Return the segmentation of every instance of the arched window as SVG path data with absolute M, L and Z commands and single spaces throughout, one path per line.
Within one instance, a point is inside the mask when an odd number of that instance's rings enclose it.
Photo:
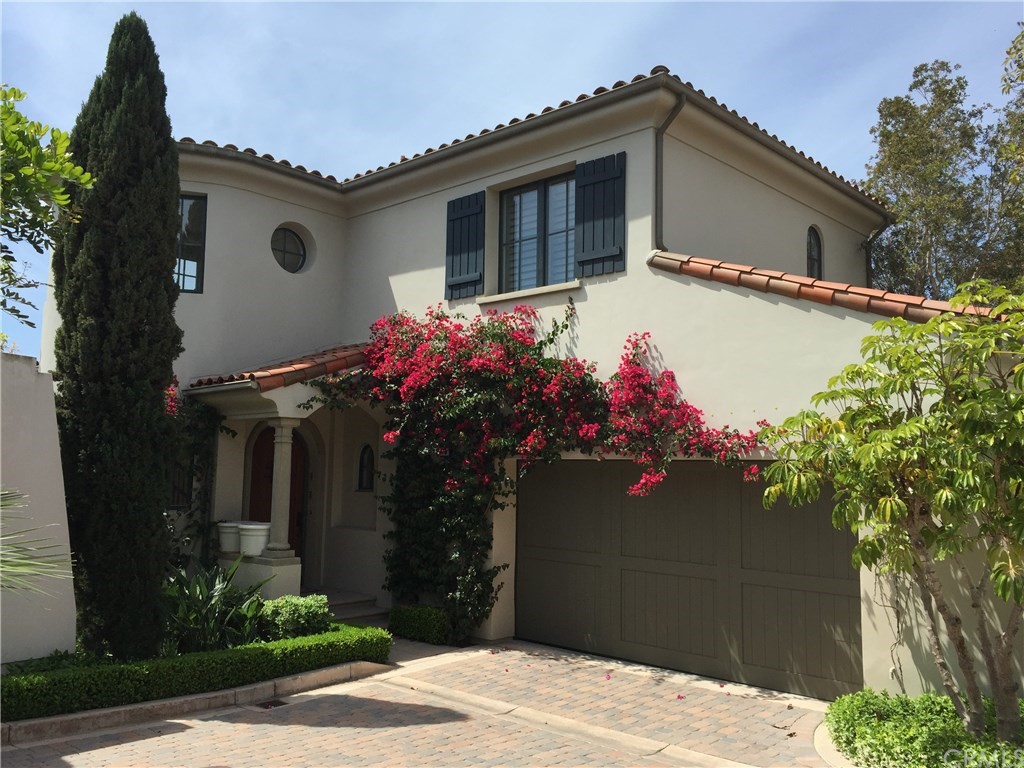
M 375 459 L 373 449 L 368 445 L 364 445 L 360 452 L 359 458 L 357 482 L 357 490 L 362 491 L 370 491 L 374 490 L 375 476 Z
M 808 228 L 807 235 L 807 276 L 816 279 L 821 279 L 823 274 L 823 254 L 821 237 L 817 229 L 813 226 Z

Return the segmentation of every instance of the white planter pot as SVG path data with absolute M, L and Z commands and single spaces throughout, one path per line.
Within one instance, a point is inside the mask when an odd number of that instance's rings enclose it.
M 271 523 L 249 522 L 245 521 L 238 523 L 241 555 L 260 556 L 269 542 Z
M 230 553 L 234 553 L 239 552 L 240 547 L 239 530 L 239 521 L 222 521 L 217 523 L 218 533 L 219 548 L 221 552 Z

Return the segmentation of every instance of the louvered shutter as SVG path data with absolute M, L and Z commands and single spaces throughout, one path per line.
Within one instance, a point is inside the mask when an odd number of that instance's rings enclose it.
M 447 218 L 446 273 L 445 299 L 455 299 L 472 297 L 483 293 L 484 227 L 484 192 L 479 192 L 448 202 Z
M 577 278 L 608 274 L 625 270 L 625 156 L 623 152 L 576 165 L 576 195 L 575 274 Z

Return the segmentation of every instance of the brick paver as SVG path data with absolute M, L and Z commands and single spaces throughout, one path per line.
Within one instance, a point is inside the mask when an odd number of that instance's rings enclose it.
M 2 749 L 3 768 L 35 766 L 107 766 L 207 768 L 261 766 L 649 766 L 689 764 L 670 749 L 662 753 L 643 745 L 668 745 L 754 766 L 826 766 L 813 748 L 813 730 L 822 719 L 821 703 L 685 675 L 522 643 L 445 655 L 382 676 L 288 697 L 284 706 L 235 708 L 193 717 L 37 745 Z
M 730 760 L 759 766 L 768 765 L 820 767 L 826 765 L 813 746 L 813 734 L 823 717 L 821 702 L 729 683 L 723 684 L 685 674 L 537 646 L 517 643 L 466 658 L 459 663 L 412 672 L 404 677 L 509 702 Z

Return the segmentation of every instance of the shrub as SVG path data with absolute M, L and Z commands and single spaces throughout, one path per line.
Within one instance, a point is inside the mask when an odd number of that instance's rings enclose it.
M 287 595 L 276 599 L 264 601 L 261 622 L 261 636 L 268 640 L 274 640 L 319 634 L 327 631 L 331 625 L 332 617 L 326 595 L 311 595 L 303 597 Z
M 0 707 L 7 722 L 211 691 L 240 686 L 352 661 L 361 660 L 385 663 L 391 649 L 391 636 L 382 629 L 334 625 L 332 631 L 323 634 L 207 652 L 135 662 L 63 669 L 29 674 L 9 674 L 0 679 Z
M 232 581 L 239 564 L 240 558 L 225 572 L 216 563 L 208 568 L 197 565 L 190 569 L 180 568 L 165 585 L 163 594 L 168 615 L 164 651 L 164 655 L 224 649 L 253 642 L 258 639 L 263 602 L 258 593 L 264 582 L 242 589 L 233 585 Z
M 396 636 L 437 645 L 448 644 L 452 642 L 452 632 L 449 619 L 442 609 L 430 606 L 396 606 L 391 609 L 389 620 L 389 631 Z
M 960 764 L 977 765 L 1024 766 L 1024 752 L 994 738 L 994 715 L 989 701 L 986 734 L 979 740 L 967 734 L 948 697 L 931 694 L 911 698 L 867 690 L 841 697 L 829 706 L 825 719 L 835 746 L 854 762 L 867 768 L 931 768 L 935 766 Z M 1019 704 L 1024 715 L 1024 700 Z

